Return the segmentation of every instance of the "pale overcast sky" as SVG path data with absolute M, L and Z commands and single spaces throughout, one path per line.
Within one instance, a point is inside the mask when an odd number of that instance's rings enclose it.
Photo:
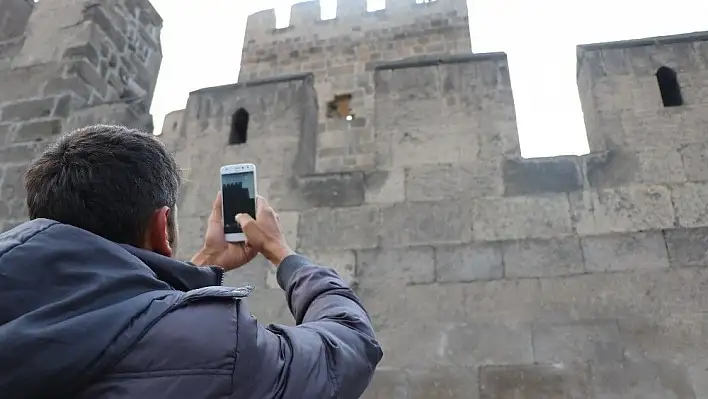
M 508 54 L 523 157 L 532 157 L 585 153 L 588 149 L 575 80 L 575 45 L 580 44 L 708 30 L 708 0 L 675 0 L 668 2 L 653 0 L 469 0 L 469 6 L 472 47 L 475 53 L 503 51 Z M 162 35 L 164 58 L 152 110 L 157 128 L 161 128 L 164 115 L 173 110 L 184 108 L 189 91 L 205 87 L 237 82 L 246 18 L 250 13 L 267 8 L 276 8 L 280 26 L 287 20 L 290 5 L 300 1 L 286 0 L 151 0 L 165 20 Z M 332 13 L 336 0 L 321 0 L 327 12 Z M 382 0 L 369 0 L 369 8 L 381 8 Z

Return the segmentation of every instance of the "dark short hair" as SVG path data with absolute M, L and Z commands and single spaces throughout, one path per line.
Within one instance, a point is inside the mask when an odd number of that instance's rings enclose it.
M 121 126 L 95 125 L 76 130 L 61 137 L 30 165 L 25 175 L 25 183 L 30 219 L 46 218 L 84 229 L 115 242 L 140 246 L 143 242 L 150 218 L 154 211 L 164 206 L 175 208 L 181 183 L 180 171 L 174 158 L 157 138 L 150 134 Z

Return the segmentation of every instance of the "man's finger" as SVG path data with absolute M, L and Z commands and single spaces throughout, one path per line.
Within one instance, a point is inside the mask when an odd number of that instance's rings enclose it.
M 257 213 L 261 212 L 261 211 L 266 209 L 269 205 L 265 198 L 257 194 L 256 199 L 256 205 Z
M 250 246 L 256 249 L 261 244 L 262 238 L 262 234 L 259 229 L 253 218 L 249 214 L 243 213 L 236 215 L 235 219 L 245 234 L 247 238 L 249 246 Z
M 217 196 L 213 204 L 212 212 L 209 219 L 215 222 L 223 222 L 223 202 L 222 195 L 221 191 L 218 191 Z

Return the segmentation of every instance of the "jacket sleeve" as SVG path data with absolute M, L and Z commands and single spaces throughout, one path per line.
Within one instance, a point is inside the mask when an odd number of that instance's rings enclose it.
M 236 362 L 234 370 L 233 393 L 236 398 L 334 398 L 343 399 L 360 397 L 371 381 L 375 368 L 382 358 L 382 350 L 375 338 L 370 319 L 356 295 L 333 270 L 315 266 L 307 259 L 299 255 L 292 255 L 284 260 L 278 269 L 278 282 L 285 291 L 290 309 L 298 326 L 271 325 L 267 327 L 260 324 L 248 312 L 243 301 L 239 301 Z

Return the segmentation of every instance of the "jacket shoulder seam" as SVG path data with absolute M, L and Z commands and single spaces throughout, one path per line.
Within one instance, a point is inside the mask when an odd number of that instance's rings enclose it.
M 21 245 L 26 243 L 35 237 L 39 234 L 47 230 L 52 227 L 56 226 L 58 223 L 54 222 L 35 231 L 29 235 L 25 237 L 16 244 L 9 247 L 4 251 L 0 252 L 0 257 L 5 255 Z
M 138 379 L 157 378 L 179 376 L 195 376 L 220 375 L 227 376 L 231 374 L 229 370 L 213 369 L 182 369 L 178 370 L 166 370 L 156 371 L 113 373 L 106 379 L 111 380 L 119 379 L 123 380 L 128 379 Z

